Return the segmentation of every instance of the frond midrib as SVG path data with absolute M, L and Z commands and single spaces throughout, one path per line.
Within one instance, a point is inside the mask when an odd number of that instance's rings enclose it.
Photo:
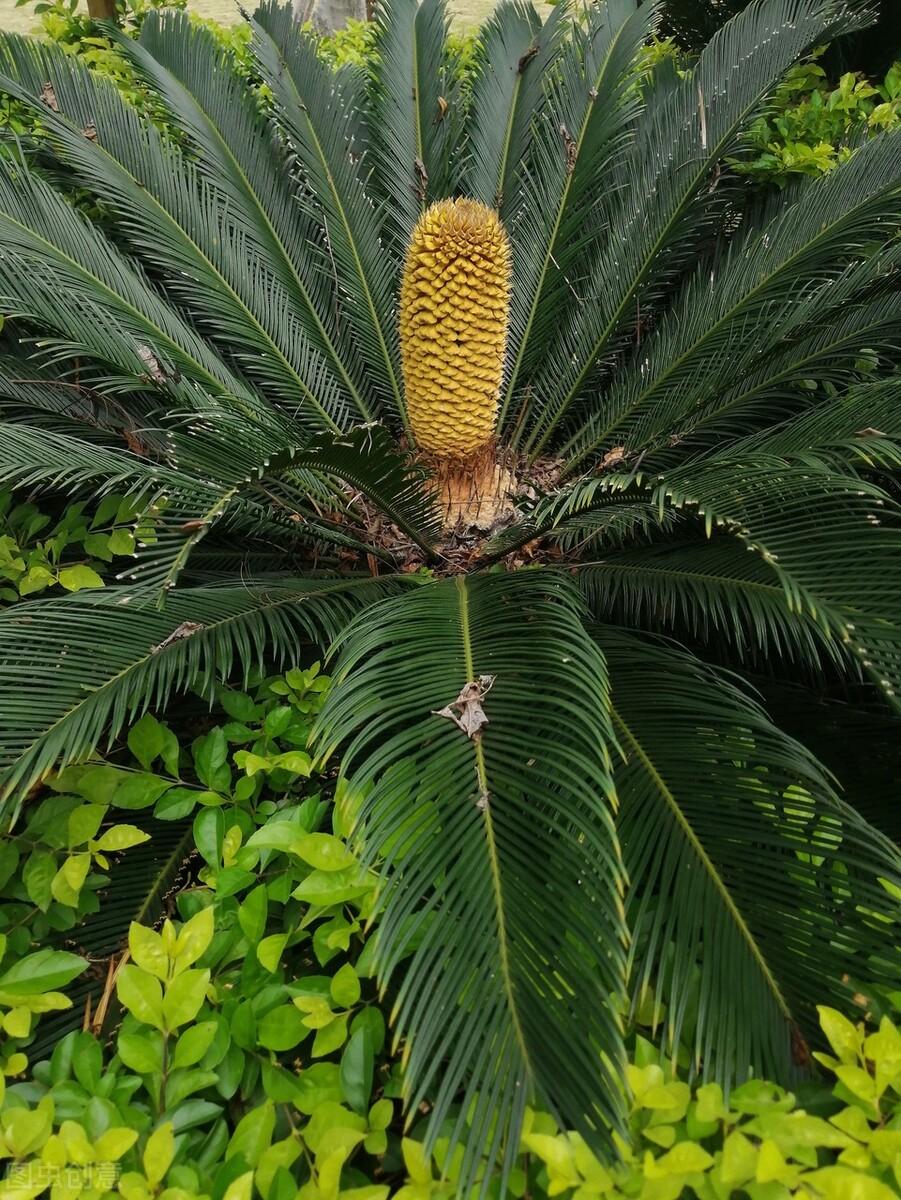
M 533 1077 L 530 1056 L 520 1016 L 510 964 L 502 879 L 493 821 L 489 801 L 482 812 L 486 838 L 486 848 L 491 876 L 492 894 L 494 899 L 498 940 L 500 973 L 516 1040 L 528 1076 Z M 467 582 L 465 576 L 459 575 L 455 581 L 458 596 L 465 669 L 467 682 L 476 679 L 471 636 Z M 481 736 L 474 738 L 476 766 L 480 795 L 489 795 L 487 768 Z
M 499 171 L 496 179 L 495 200 L 502 200 L 504 195 L 504 182 L 507 171 L 507 164 L 517 112 L 517 106 L 523 79 L 523 73 L 520 69 L 517 74 L 510 102 L 508 116 L 499 163 Z

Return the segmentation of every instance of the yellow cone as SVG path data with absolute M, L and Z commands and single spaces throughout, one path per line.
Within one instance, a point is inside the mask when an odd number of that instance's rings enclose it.
M 407 409 L 413 436 L 419 448 L 442 458 L 466 458 L 486 446 L 494 435 L 507 331 L 510 284 L 510 250 L 505 231 L 496 213 L 481 203 L 467 198 L 434 203 L 421 217 L 413 232 L 406 260 L 401 293 L 400 330 Z

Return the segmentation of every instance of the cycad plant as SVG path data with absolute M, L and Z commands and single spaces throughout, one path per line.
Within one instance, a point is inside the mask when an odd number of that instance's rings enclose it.
M 901 380 L 860 375 L 865 363 L 889 364 L 897 334 L 901 138 L 876 136 L 825 177 L 765 198 L 745 196 L 730 166 L 784 71 L 809 49 L 857 27 L 860 9 L 841 0 L 769 0 L 751 5 L 717 34 L 688 74 L 641 68 L 656 12 L 625 0 L 555 11 L 544 25 L 522 0 L 506 0 L 480 33 L 475 71 L 463 79 L 446 47 L 447 19 L 440 0 L 393 0 L 380 11 L 378 60 L 370 75 L 329 69 L 287 9 L 268 3 L 252 17 L 254 80 L 239 78 L 211 36 L 181 15 L 147 18 L 139 41 L 120 40 L 152 96 L 151 121 L 55 48 L 7 35 L 0 44 L 0 87 L 40 116 L 41 137 L 0 161 L 0 296 L 8 321 L 0 373 L 0 482 L 95 499 L 125 488 L 147 508 L 132 569 L 104 590 L 13 606 L 2 615 L 2 749 L 8 818 L 41 775 L 106 743 L 132 715 L 263 660 L 295 660 L 300 638 L 337 646 L 336 685 L 315 733 L 318 754 L 340 753 L 361 847 L 382 874 L 378 944 L 381 979 L 391 987 L 411 1112 L 428 1099 L 432 1134 L 463 1138 L 470 1168 L 483 1150 L 510 1161 L 524 1107 L 534 1095 L 603 1151 L 623 1119 L 623 1018 L 653 987 L 668 1045 L 687 1040 L 694 1070 L 729 1084 L 754 1070 L 784 1079 L 806 1065 L 815 1002 L 848 1005 L 859 980 L 898 982 L 896 813 L 836 753 L 830 773 L 803 740 L 829 725 L 832 749 L 878 728 L 884 754 L 901 681 L 901 540 L 891 477 L 901 461 Z

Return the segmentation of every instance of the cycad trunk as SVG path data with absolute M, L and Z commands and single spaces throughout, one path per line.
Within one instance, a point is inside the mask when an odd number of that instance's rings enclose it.
M 117 18 L 116 4 L 115 0 L 87 0 L 87 4 L 89 16 L 94 20 L 110 21 L 115 22 Z
M 345 27 L 350 20 L 366 20 L 371 17 L 367 0 L 294 0 L 294 12 L 301 25 L 311 20 L 319 33 L 331 34 Z

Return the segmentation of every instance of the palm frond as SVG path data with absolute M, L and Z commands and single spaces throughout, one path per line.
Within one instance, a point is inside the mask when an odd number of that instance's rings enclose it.
M 811 403 L 811 385 L 823 384 L 839 390 L 859 382 L 858 357 L 870 350 L 892 361 L 899 348 L 899 327 L 895 311 L 897 300 L 890 292 L 814 320 L 752 369 L 743 379 L 686 415 L 679 427 L 649 443 L 643 460 L 649 468 L 663 470 L 678 465 L 689 454 L 715 449 L 732 440 L 751 436 L 775 426 L 808 409 Z M 901 258 L 901 253 L 887 249 L 884 259 Z
M 224 484 L 179 471 L 120 446 L 102 445 L 84 435 L 82 429 L 60 430 L 18 422 L 0 422 L 0 483 L 16 487 L 60 491 L 66 494 L 87 493 L 98 499 L 109 492 L 122 491 L 140 500 L 154 531 L 137 544 L 133 560 L 123 575 L 140 586 L 160 588 L 159 598 L 176 582 L 197 542 L 220 520 L 242 536 L 274 533 L 287 545 L 303 536 L 304 527 L 291 526 L 251 497 L 242 496 L 238 487 Z
M 377 959 L 383 981 L 410 951 L 393 1016 L 398 1037 L 405 1040 L 405 1077 L 411 1106 L 427 1094 L 434 1105 L 428 1126 L 432 1140 L 452 1115 L 452 1143 L 459 1143 L 469 1119 L 460 1188 L 468 1191 L 484 1146 L 509 1169 L 525 1104 L 533 1093 L 600 1148 L 620 1122 L 620 1029 L 609 996 L 621 986 L 620 869 L 610 809 L 607 701 L 605 664 L 582 629 L 577 591 L 564 575 L 537 573 L 457 577 L 376 607 L 347 630 L 329 698 L 316 730 L 323 757 L 341 745 L 351 787 L 362 799 L 355 826 L 370 861 L 383 854 Z M 455 702 L 465 720 L 479 712 L 460 697 L 464 689 L 480 697 L 488 724 L 468 734 L 451 716 Z
M 541 436 L 533 442 L 533 453 L 540 453 L 561 420 L 590 387 L 595 369 L 628 341 L 639 318 L 691 262 L 721 200 L 715 180 L 724 158 L 740 150 L 744 132 L 788 67 L 808 49 L 862 23 L 848 5 L 834 0 L 772 0 L 765 4 L 751 4 L 719 31 L 701 55 L 694 69 L 667 88 L 649 90 L 640 130 L 625 152 L 617 156 L 603 218 L 607 233 L 584 271 L 586 283 L 564 314 L 553 314 L 559 332 L 548 354 L 545 347 L 531 383 L 540 403 L 533 414 L 540 420 Z
M 397 581 L 387 576 L 378 580 L 367 578 L 287 580 L 260 585 L 184 588 L 173 592 L 162 612 L 142 589 L 118 588 L 13 606 L 0 613 L 0 700 L 4 717 L 0 738 L 0 792 L 4 798 L 4 820 L 15 814 L 17 799 L 52 766 L 77 761 L 149 707 L 163 710 L 170 695 L 191 685 L 209 689 L 214 680 L 272 658 L 280 662 L 296 656 L 298 637 L 306 637 L 322 646 L 332 640 L 357 610 L 393 587 L 411 585 L 407 578 Z
M 727 452 L 675 470 L 654 485 L 655 501 L 699 513 L 709 530 L 719 524 L 770 565 L 782 584 L 790 610 L 810 615 L 831 639 L 837 639 L 859 663 L 862 670 L 894 706 L 901 686 L 901 633 L 897 601 L 901 584 L 901 510 L 881 489 L 858 478 L 759 456 L 749 461 L 735 459 Z
M 636 56 L 653 28 L 653 6 L 636 7 L 635 0 L 610 0 L 606 5 L 593 5 L 585 9 L 585 29 L 574 22 L 571 37 L 554 58 L 541 108 L 532 127 L 528 159 L 518 171 L 519 187 L 509 225 L 514 263 L 514 284 L 511 303 L 510 368 L 501 409 L 501 427 L 512 406 L 525 369 L 536 364 L 557 331 L 558 309 L 565 292 L 567 299 L 573 287 L 569 268 L 586 256 L 604 224 L 599 210 L 606 185 L 605 169 L 629 128 L 638 103 L 634 74 Z
M 447 133 L 457 125 L 458 87 L 450 77 L 445 59 L 445 46 L 449 22 L 445 0 L 384 0 L 376 7 L 377 59 L 374 68 L 372 111 L 372 163 L 374 174 L 371 185 L 385 204 L 387 233 L 392 237 L 399 262 L 402 257 L 417 219 L 428 204 L 447 195 L 451 180 L 451 153 L 454 146 Z
M 718 535 L 709 540 L 670 541 L 631 549 L 612 549 L 602 560 L 585 564 L 578 576 L 594 613 L 611 623 L 667 633 L 719 648 L 726 644 L 737 659 L 753 662 L 795 661 L 819 668 L 824 662 L 835 662 L 855 676 L 860 668 L 845 644 L 820 625 L 810 613 L 791 608 L 785 587 L 771 564 L 734 538 Z
M 569 19 L 569 6 L 563 1 L 554 7 L 544 25 L 529 0 L 502 0 L 481 30 L 476 53 L 476 73 L 466 123 L 468 160 L 464 167 L 463 182 L 467 194 L 498 210 L 506 222 L 515 215 L 520 189 L 517 180 L 528 152 L 530 128 L 542 101 L 548 74 L 560 49 L 560 43 Z
M 775 426 L 736 441 L 730 451 L 737 457 L 751 461 L 755 455 L 774 456 L 827 469 L 843 470 L 856 466 L 865 471 L 875 469 L 895 470 L 901 467 L 901 377 L 895 376 L 858 385 Z
M 258 480 L 269 480 L 306 471 L 334 477 L 359 490 L 420 547 L 428 550 L 428 539 L 436 537 L 441 522 L 431 493 L 426 489 L 424 469 L 411 464 L 399 450 L 390 432 L 383 425 L 363 424 L 344 434 L 320 436 L 300 443 L 290 426 L 269 424 L 253 426 L 245 419 L 233 420 L 211 413 L 205 422 L 192 415 L 190 426 L 171 439 L 180 466 L 202 475 L 226 480 L 237 490 Z
M 144 419 L 149 416 L 146 403 L 141 397 L 130 394 L 124 399 L 97 391 L 86 385 L 64 377 L 61 371 L 37 362 L 26 352 L 24 343 L 17 347 L 18 353 L 0 353 L 0 417 L 5 422 L 18 423 L 77 438 L 85 444 L 95 444 L 116 450 L 137 445 L 159 456 L 164 453 L 164 439 L 160 430 L 146 426 Z
M 656 532 L 672 529 L 680 517 L 672 509 L 663 511 L 643 493 L 618 479 L 595 478 L 539 499 L 519 520 L 488 541 L 484 553 L 489 561 L 502 558 L 533 539 L 546 537 L 570 554 L 601 545 L 606 549 L 645 541 Z
M 689 1007 L 697 1019 L 692 1048 L 695 1071 L 723 1082 L 740 1081 L 754 1073 L 789 1082 L 797 1069 L 792 1060 L 793 1033 L 816 1030 L 814 999 L 846 1006 L 850 994 L 841 980 L 849 974 L 890 983 L 898 977 L 897 903 L 887 888 L 901 880 L 901 857 L 893 845 L 836 796 L 826 773 L 801 745 L 776 728 L 761 708 L 730 679 L 679 650 L 605 628 L 597 633 L 610 668 L 615 728 L 624 756 L 615 776 L 620 805 L 619 828 L 631 886 L 627 909 L 633 935 L 632 990 L 636 998 L 649 982 L 666 1011 L 662 1021 L 673 1046 L 685 1032 Z
M 105 390 L 151 390 L 186 408 L 207 407 L 217 400 L 225 406 L 242 403 L 252 411 L 261 401 L 184 320 L 177 310 L 158 295 L 138 266 L 116 249 L 101 232 L 23 162 L 5 156 L 0 163 L 0 311 L 23 318 L 46 334 L 40 342 L 48 357 L 61 359 L 81 354 L 114 372 L 91 381 Z
M 135 140 L 119 110 L 98 129 L 98 142 L 124 164 L 169 212 L 187 234 L 199 242 L 203 255 L 212 259 L 251 311 L 244 325 L 263 324 L 269 345 L 245 356 L 247 367 L 281 361 L 288 371 L 301 375 L 301 384 L 341 413 L 348 407 L 365 420 L 371 415 L 371 400 L 351 327 L 341 327 L 328 283 L 328 269 L 321 253 L 322 230 L 299 202 L 289 156 L 264 118 L 254 91 L 234 73 L 226 53 L 209 31 L 190 21 L 184 12 L 151 13 L 143 23 L 139 42 L 120 33 L 116 43 L 154 91 L 175 128 L 182 130 L 198 154 L 192 171 L 205 185 L 193 200 L 179 184 L 184 168 L 163 162 L 153 171 L 160 150 L 139 146 L 140 154 L 128 153 Z M 154 249 L 152 233 L 140 244 L 143 252 L 152 256 Z M 232 338 L 249 336 L 238 320 L 232 327 Z M 128 204 L 119 215 L 128 229 Z M 340 403 L 328 396 L 337 391 Z
M 745 377 L 751 368 L 812 319 L 823 321 L 837 308 L 851 303 L 885 268 L 879 256 L 863 255 L 869 242 L 884 240 L 896 224 L 901 188 L 901 134 L 872 140 L 840 166 L 792 196 L 782 197 L 749 226 L 748 234 L 699 267 L 631 361 L 604 393 L 603 409 L 584 422 L 564 449 L 573 470 L 610 443 L 641 450 L 652 440 L 681 427 L 694 410 Z
M 399 379 L 399 353 L 394 319 L 396 268 L 382 246 L 384 219 L 367 197 L 364 186 L 368 171 L 367 147 L 355 142 L 356 118 L 352 106 L 361 99 L 349 89 L 348 74 L 336 74 L 318 57 L 314 39 L 299 28 L 291 6 L 271 0 L 256 11 L 253 20 L 253 50 L 259 72 L 272 91 L 275 118 L 291 146 L 309 191 L 304 200 L 326 232 L 328 261 L 379 397 L 402 416 L 404 408 Z

